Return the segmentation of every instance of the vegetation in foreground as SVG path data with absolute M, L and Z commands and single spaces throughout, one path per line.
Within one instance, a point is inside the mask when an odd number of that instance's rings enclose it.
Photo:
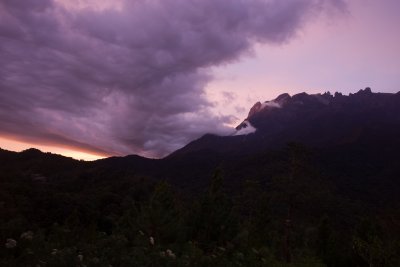
M 394 266 L 400 266 L 400 213 L 396 202 L 390 207 L 378 209 L 357 200 L 338 195 L 329 179 L 309 161 L 308 153 L 301 146 L 291 145 L 278 167 L 283 170 L 268 179 L 259 179 L 255 173 L 242 183 L 241 190 L 226 190 L 224 184 L 224 172 L 220 169 L 216 170 L 208 188 L 201 193 L 193 195 L 181 191 L 165 182 L 155 181 L 148 177 L 122 174 L 96 181 L 95 174 L 69 173 L 54 180 L 35 174 L 32 170 L 3 166 L 0 178 L 0 241 L 0 266 L 186 266 L 292 266 Z

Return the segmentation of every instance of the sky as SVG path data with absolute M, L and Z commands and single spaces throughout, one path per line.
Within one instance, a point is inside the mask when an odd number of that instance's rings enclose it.
M 136 154 L 153 158 L 160 158 L 207 133 L 228 134 L 232 132 L 232 128 L 243 120 L 254 103 L 273 99 L 281 93 L 306 93 L 341 92 L 347 94 L 369 86 L 375 92 L 396 92 L 400 90 L 400 32 L 397 27 L 400 23 L 400 1 L 393 0 L 104 0 L 1 0 L 0 5 L 0 148 L 17 151 L 31 147 L 80 159 L 91 160 L 103 157 Z

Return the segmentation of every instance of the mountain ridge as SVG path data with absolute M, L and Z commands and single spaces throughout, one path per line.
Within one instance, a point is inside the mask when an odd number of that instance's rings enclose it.
M 168 155 L 163 158 L 171 158 L 178 154 L 193 150 L 208 150 L 214 152 L 220 152 L 221 150 L 216 143 L 220 142 L 222 146 L 228 147 L 232 150 L 241 150 L 231 146 L 240 143 L 248 143 L 249 139 L 267 139 L 274 139 L 268 143 L 285 143 L 293 141 L 312 143 L 301 137 L 299 132 L 288 128 L 286 124 L 296 121 L 293 125 L 298 125 L 298 129 L 305 126 L 299 125 L 298 120 L 304 120 L 328 129 L 324 130 L 325 134 L 329 128 L 327 124 L 341 123 L 348 127 L 351 123 L 361 118 L 360 122 L 353 125 L 346 135 L 342 135 L 337 142 L 355 139 L 361 135 L 364 128 L 370 125 L 360 116 L 366 116 L 378 125 L 386 122 L 388 128 L 393 126 L 397 131 L 400 124 L 400 117 L 395 115 L 400 113 L 400 92 L 392 93 L 372 92 L 371 88 L 367 87 L 349 95 L 344 95 L 338 91 L 332 94 L 328 91 L 324 93 L 310 94 L 304 92 L 292 95 L 285 93 L 280 94 L 274 99 L 255 103 L 250 109 L 247 116 L 240 124 L 235 127 L 236 132 L 230 135 L 218 135 L 207 133 Z M 152 159 L 133 154 L 124 156 L 117 156 L 96 160 L 101 161 L 122 158 L 138 158 Z M 35 148 L 23 150 L 22 154 L 36 154 L 41 151 Z M 298 136 L 290 136 L 283 134 L 286 132 L 298 132 Z M 346 118 L 346 114 L 356 114 L 350 121 Z M 330 140 L 322 140 L 318 143 L 326 142 Z M 380 123 L 378 119 L 384 119 Z M 276 147 L 271 144 L 271 148 Z M 326 121 L 322 120 L 325 116 Z
M 400 93 L 393 94 L 389 93 L 373 93 L 369 87 L 347 96 L 337 92 L 333 96 L 328 92 L 321 94 L 312 94 L 302 93 L 291 96 L 283 93 L 273 100 L 262 103 L 258 102 L 250 109 L 248 117 L 236 127 L 237 132 L 249 127 L 254 127 L 256 130 L 244 135 L 223 137 L 208 134 L 190 143 L 181 149 L 174 152 L 168 157 L 183 153 L 187 153 L 204 149 L 219 152 L 229 152 L 233 147 L 237 147 L 237 151 L 248 153 L 281 147 L 288 142 L 298 142 L 313 146 L 339 145 L 343 143 L 354 142 L 366 142 L 366 139 L 377 138 L 381 135 L 389 135 L 396 143 L 400 142 L 396 136 L 400 131 L 400 117 L 396 114 L 400 114 Z M 375 143 L 382 140 L 374 140 Z

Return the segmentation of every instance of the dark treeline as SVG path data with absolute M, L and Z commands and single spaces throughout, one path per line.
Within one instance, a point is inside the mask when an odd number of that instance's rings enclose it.
M 150 176 L 117 171 L 109 173 L 100 168 L 88 167 L 89 163 L 80 162 L 53 155 L 38 156 L 32 151 L 10 156 L 3 156 L 0 177 L 0 266 L 188 266 L 311 266 L 360 266 L 400 266 L 400 211 L 398 202 L 384 203 L 362 200 L 363 193 L 350 197 L 354 192 L 342 194 L 333 179 L 336 174 L 328 168 L 321 169 L 309 150 L 299 145 L 291 144 L 282 153 L 274 154 L 274 159 L 257 157 L 257 169 L 251 167 L 254 157 L 241 162 L 247 166 L 248 178 L 237 181 L 234 189 L 227 178 L 235 174 L 222 163 L 209 178 L 208 187 L 194 192 Z M 374 187 L 369 184 L 369 189 L 373 191 Z

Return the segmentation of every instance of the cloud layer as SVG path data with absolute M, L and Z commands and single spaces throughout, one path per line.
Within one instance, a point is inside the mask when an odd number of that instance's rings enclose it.
M 232 62 L 249 52 L 256 42 L 279 44 L 289 41 L 307 22 L 322 12 L 336 10 L 344 10 L 345 6 L 341 0 L 151 0 L 120 1 L 117 5 L 96 6 L 93 2 L 79 6 L 64 5 L 62 1 L 40 0 L 2 0 L 0 7 L 0 134 L 32 142 L 65 146 L 107 155 L 139 154 L 154 157 L 163 156 L 207 132 L 222 133 L 227 130 L 222 126 L 233 118 L 215 115 L 211 110 L 212 102 L 204 95 L 204 87 L 212 79 L 207 68 Z

